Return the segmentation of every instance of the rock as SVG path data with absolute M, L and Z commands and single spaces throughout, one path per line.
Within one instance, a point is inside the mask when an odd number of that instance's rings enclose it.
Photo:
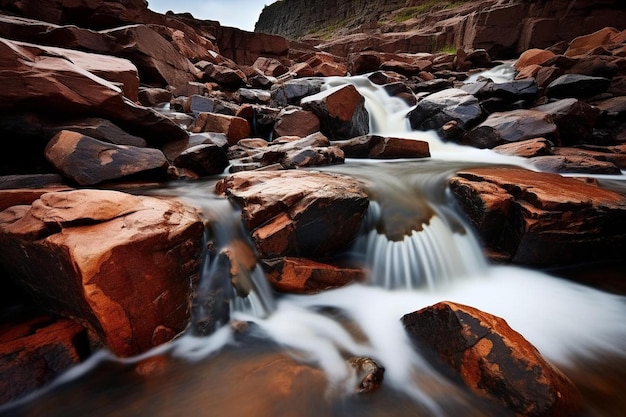
M 546 156 L 538 156 L 530 158 L 528 162 L 535 167 L 543 172 L 566 173 L 604 174 L 607 175 L 621 175 L 621 171 L 616 165 L 611 162 L 604 161 L 600 161 L 594 158 L 576 155 L 548 155 Z
M 257 89 L 241 88 L 237 91 L 242 102 L 254 103 L 269 104 L 271 99 L 271 93 L 267 90 L 261 89 Z
M 138 99 L 140 103 L 144 106 L 149 107 L 153 107 L 165 103 L 169 103 L 172 98 L 172 94 L 169 90 L 161 88 L 141 87 L 140 86 L 138 94 Z
M 200 113 L 191 127 L 191 132 L 196 133 L 207 132 L 224 133 L 228 139 L 228 143 L 232 145 L 236 144 L 240 140 L 249 137 L 250 133 L 250 125 L 247 120 L 240 117 L 204 112 L 206 113 Z
M 177 201 L 129 195 L 121 192 L 98 190 L 78 190 L 44 194 L 30 206 L 17 206 L 0 213 L 0 264 L 20 287 L 27 292 L 37 305 L 62 315 L 75 318 L 95 335 L 101 344 L 120 357 L 136 355 L 170 340 L 186 328 L 189 318 L 188 308 L 192 283 L 197 278 L 204 225 L 196 210 Z
M 551 140 L 557 137 L 557 127 L 548 114 L 534 110 L 526 110 L 522 109 L 508 112 L 497 112 L 492 114 L 483 122 L 476 127 L 465 134 L 461 141 L 464 144 L 480 148 L 490 148 L 507 143 L 522 141 L 529 139 L 541 137 Z
M 274 126 L 274 137 L 287 136 L 297 136 L 304 137 L 319 131 L 320 129 L 320 119 L 312 112 L 294 108 L 292 109 L 284 109 L 279 113 Z
M 173 162 L 173 165 L 179 168 L 183 168 L 188 169 L 200 176 L 214 175 L 223 173 L 230 163 L 225 152 L 220 146 L 213 144 L 200 144 L 191 147 L 182 152 Z
M 558 128 L 560 143 L 564 145 L 568 145 L 587 142 L 591 137 L 593 129 L 600 114 L 600 110 L 586 103 L 574 98 L 558 100 L 544 105 L 534 107 L 533 110 L 541 111 L 550 115 Z
M 595 159 L 602 162 L 610 162 L 622 170 L 626 168 L 626 144 L 621 145 L 607 146 L 581 145 L 574 147 L 561 147 L 553 149 L 553 154 L 564 156 L 575 156 Z
M 494 151 L 505 155 L 518 156 L 528 158 L 539 156 L 547 155 L 551 153 L 552 146 L 553 146 L 551 142 L 544 138 L 536 138 L 517 142 L 509 143 L 497 146 L 493 148 Z
M 193 66 L 189 60 L 160 35 L 146 25 L 136 24 L 108 30 L 101 32 L 116 39 L 116 46 L 115 55 L 126 58 L 137 66 L 143 83 L 157 87 L 164 87 L 168 85 L 176 88 L 196 79 L 199 72 Z
M 302 98 L 319 93 L 324 82 L 323 78 L 314 77 L 312 78 L 305 78 L 286 81 L 282 84 L 275 85 L 271 87 L 272 104 L 276 107 L 284 107 L 290 104 L 299 105 Z
M 546 96 L 550 98 L 588 98 L 602 93 L 608 89 L 611 83 L 609 79 L 601 77 L 595 77 L 576 74 L 566 74 L 560 76 L 549 84 L 546 89 Z
M 69 368 L 78 364 L 89 354 L 89 343 L 85 329 L 75 321 L 66 319 L 58 319 L 48 316 L 39 316 L 14 324 L 4 324 L 0 326 L 0 404 L 4 404 L 22 397 L 26 394 L 44 386 Z
M 570 42 L 569 47 L 565 52 L 564 55 L 569 57 L 573 57 L 581 55 L 584 55 L 598 47 L 609 44 L 613 36 L 620 32 L 616 28 L 606 27 L 590 34 L 577 37 Z
M 253 65 L 257 58 L 261 56 L 271 58 L 276 58 L 287 57 L 289 50 L 289 42 L 285 37 L 264 33 L 254 33 L 230 27 L 221 26 L 217 35 L 217 46 L 220 52 L 223 56 L 232 60 L 241 65 Z
M 379 389 L 384 377 L 385 368 L 380 365 L 372 359 L 367 357 L 353 357 L 348 360 L 348 362 L 352 368 L 356 371 L 359 384 L 356 390 L 357 394 L 367 394 L 372 393 Z
M 252 66 L 263 74 L 274 77 L 278 77 L 286 73 L 288 70 L 281 62 L 276 59 L 264 57 L 258 57 Z
M 169 164 L 164 154 L 160 150 L 151 148 L 141 148 L 130 146 L 120 146 L 100 141 L 79 133 L 64 130 L 55 135 L 50 141 L 45 150 L 46 157 L 55 168 L 64 175 L 64 177 L 81 186 L 88 186 L 133 175 L 141 175 L 149 177 L 163 177 Z
M 315 76 L 323 77 L 342 76 L 347 76 L 347 67 L 342 63 L 336 61 L 332 55 L 325 53 L 316 52 L 313 56 L 306 61 L 306 62 L 313 70 Z
M 224 193 L 242 209 L 242 220 L 253 239 L 261 258 L 273 258 L 283 256 L 305 257 L 315 259 L 322 259 L 346 249 L 356 237 L 368 205 L 368 198 L 360 183 L 348 177 L 336 174 L 295 171 L 260 172 L 241 172 L 219 181 L 216 186 L 217 193 Z
M 222 85 L 233 88 L 237 88 L 246 84 L 247 78 L 241 70 L 231 68 L 227 66 L 210 63 L 207 63 L 204 67 L 203 72 L 208 78 L 217 82 Z
M 485 81 L 467 84 L 460 88 L 482 100 L 490 98 L 498 98 L 510 103 L 518 101 L 526 101 L 530 102 L 537 98 L 538 94 L 538 88 L 534 79 L 527 79 L 523 80 L 517 80 L 506 82 L 502 82 L 496 83 L 492 81 Z
M 67 130 L 82 134 L 91 137 L 100 141 L 106 142 L 117 145 L 124 145 L 136 147 L 147 147 L 146 140 L 140 137 L 132 135 L 126 132 L 109 120 L 98 118 L 80 118 L 82 119 L 71 120 L 64 122 L 51 123 L 47 126 L 41 127 L 44 131 L 49 132 L 49 137 L 58 134 L 60 131 Z M 43 120 L 43 124 L 47 123 Z
M 425 141 L 410 139 L 389 137 L 385 137 L 376 135 L 366 135 L 343 141 L 337 141 L 333 143 L 344 151 L 346 157 L 353 158 L 387 159 L 406 158 L 421 158 L 430 157 L 429 144 Z
M 322 147 L 314 148 L 309 147 L 305 148 L 289 151 L 280 163 L 283 168 L 288 169 L 328 165 L 341 164 L 345 161 L 344 153 L 338 148 L 334 147 L 320 148 Z
M 283 293 L 306 294 L 312 294 L 334 288 L 342 287 L 354 282 L 362 282 L 366 277 L 366 272 L 363 268 L 338 266 L 302 258 L 283 257 L 274 259 L 264 259 L 262 263 L 267 279 L 275 290 Z
M 525 68 L 532 65 L 540 65 L 544 63 L 555 56 L 553 52 L 548 50 L 535 48 L 531 48 L 523 52 L 515 62 L 514 66 L 517 71 L 521 71 Z
M 512 262 L 525 265 L 550 266 L 614 259 L 621 257 L 619 249 L 626 241 L 626 197 L 573 178 L 564 178 L 557 174 L 535 172 L 514 168 L 477 168 L 459 172 L 449 181 L 453 193 L 475 226 L 487 248 L 503 255 Z
M 412 128 L 419 130 L 435 130 L 440 129 L 447 123 L 454 120 L 461 131 L 470 127 L 479 121 L 483 116 L 482 110 L 476 97 L 460 89 L 453 88 L 437 92 L 426 96 L 423 100 L 419 101 L 415 109 L 409 112 L 408 117 Z
M 369 133 L 369 115 L 364 105 L 365 101 L 364 97 L 360 94 L 354 86 L 350 85 L 345 85 L 332 88 L 314 95 L 306 97 L 300 101 L 303 109 L 313 112 L 320 120 L 321 131 L 327 136 L 332 139 L 348 139 L 354 137 L 363 135 Z
M 557 369 L 543 358 L 536 348 L 521 335 L 509 327 L 505 320 L 474 308 L 451 302 L 445 301 L 406 315 L 401 320 L 413 342 L 430 357 L 433 364 L 455 380 L 461 380 L 476 393 L 499 402 L 520 416 L 577 416 L 582 408 L 582 397 L 573 383 Z

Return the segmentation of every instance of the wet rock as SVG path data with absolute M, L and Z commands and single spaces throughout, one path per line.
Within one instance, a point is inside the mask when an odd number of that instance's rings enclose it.
M 510 103 L 518 101 L 525 101 L 529 102 L 538 97 L 538 88 L 534 79 L 527 79 L 525 80 L 516 80 L 508 82 L 504 82 L 496 83 L 490 80 L 465 85 L 460 89 L 467 91 L 481 100 L 492 98 L 498 98 Z
M 224 171 L 229 164 L 229 161 L 225 151 L 220 146 L 213 144 L 200 144 L 191 147 L 182 152 L 173 162 L 173 166 L 188 169 L 201 176 L 220 174 Z
M 557 127 L 548 114 L 539 111 L 522 109 L 508 112 L 499 112 L 491 114 L 487 119 L 476 127 L 465 134 L 461 141 L 464 144 L 480 148 L 490 148 L 507 143 L 522 141 L 529 139 L 541 137 L 551 140 L 557 137 Z
M 69 180 L 81 186 L 88 186 L 133 175 L 142 175 L 146 177 L 162 178 L 170 164 L 161 150 L 150 148 L 142 148 L 130 146 L 120 146 L 100 141 L 85 135 L 71 131 L 63 130 L 52 138 L 45 149 L 45 154 L 50 163 Z
M 494 151 L 503 154 L 528 158 L 550 154 L 553 144 L 545 138 L 536 138 L 527 140 L 500 145 L 493 148 Z
M 281 166 L 286 169 L 300 168 L 318 166 L 339 164 L 344 163 L 345 159 L 343 151 L 335 147 L 317 148 L 307 147 L 305 148 L 288 151 L 284 158 L 280 161 Z
M 304 137 L 319 131 L 320 129 L 320 119 L 312 112 L 303 110 L 296 108 L 284 109 L 278 114 L 274 128 L 274 137 L 287 136 L 297 136 Z
M 191 132 L 195 133 L 208 132 L 223 133 L 226 135 L 229 144 L 235 144 L 240 140 L 249 137 L 250 133 L 250 126 L 247 120 L 240 117 L 226 115 L 215 113 L 200 113 L 191 127 Z
M 478 394 L 501 403 L 519 416 L 575 416 L 582 410 L 582 398 L 574 384 L 556 368 L 544 359 L 534 346 L 521 335 L 509 327 L 505 320 L 465 305 L 445 301 L 403 316 L 402 321 L 409 335 L 418 348 L 427 354 L 433 364 L 454 380 L 461 381 Z
M 189 318 L 190 289 L 198 274 L 200 246 L 205 227 L 196 210 L 177 201 L 129 195 L 121 192 L 97 190 L 76 190 L 44 194 L 30 206 L 15 206 L 0 213 L 0 264 L 17 285 L 27 292 L 36 305 L 64 316 L 74 317 L 97 337 L 98 342 L 119 356 L 137 355 L 170 340 L 186 328 Z
M 67 319 L 58 319 L 48 316 L 39 316 L 14 324 L 4 324 L 0 326 L 0 405 L 21 398 L 26 394 L 46 385 L 67 369 L 80 363 L 89 353 L 89 343 L 85 329 L 75 321 Z
M 563 99 L 533 108 L 533 110 L 541 111 L 550 115 L 558 128 L 560 143 L 564 145 L 568 145 L 587 142 L 591 136 L 597 120 L 600 114 L 600 110 L 586 103 L 571 97 L 570 99 Z
M 565 178 L 557 174 L 536 172 L 510 168 L 478 168 L 459 172 L 449 181 L 453 193 L 475 226 L 487 248 L 518 264 L 544 266 L 596 261 L 622 257 L 619 249 L 626 241 L 626 198 L 619 194 L 573 178 Z
M 314 259 L 320 259 L 343 250 L 355 239 L 368 206 L 368 198 L 360 183 L 348 177 L 336 174 L 294 171 L 279 171 L 275 172 L 244 172 L 235 174 L 218 182 L 215 189 L 219 193 L 224 193 L 242 208 L 242 220 L 250 233 L 262 258 L 272 258 L 282 256 L 306 257 Z
M 378 390 L 383 381 L 385 368 L 380 365 L 370 358 L 366 357 L 355 357 L 349 359 L 348 362 L 352 368 L 356 371 L 359 384 L 355 391 L 359 394 L 368 394 Z
M 275 290 L 283 293 L 306 294 L 312 294 L 334 288 L 342 287 L 354 282 L 362 282 L 366 277 L 366 272 L 363 268 L 334 265 L 303 258 L 284 257 L 273 259 L 264 259 L 262 263 L 267 279 Z
M 455 121 L 460 131 L 469 128 L 483 117 L 483 113 L 477 98 L 470 94 L 460 89 L 447 89 L 427 96 L 423 100 L 419 101 L 417 105 L 408 115 L 409 120 L 412 128 L 419 130 L 435 130 L 440 129 L 448 122 Z
M 579 173 L 594 174 L 617 175 L 622 175 L 620 170 L 613 162 L 601 161 L 591 157 L 576 155 L 548 155 L 532 157 L 527 161 L 532 165 L 543 172 L 566 173 Z
M 369 115 L 364 105 L 365 99 L 357 90 L 354 86 L 350 85 L 336 87 L 305 98 L 300 101 L 303 109 L 313 112 L 320 120 L 321 131 L 327 136 L 332 139 L 346 139 L 367 134 L 369 131 Z
M 286 81 L 283 84 L 275 85 L 271 88 L 272 104 L 276 107 L 284 107 L 291 104 L 294 105 L 300 105 L 301 98 L 319 93 L 324 82 L 322 78 L 313 77 L 315 78 L 305 78 Z
M 566 156 L 575 156 L 595 159 L 598 161 L 609 162 L 621 169 L 626 169 L 626 144 L 622 145 L 606 146 L 580 145 L 576 147 L 561 147 L 553 149 L 552 154 Z
M 552 98 L 588 98 L 602 93 L 608 89 L 611 84 L 609 79 L 601 77 L 597 77 L 575 74 L 564 74 L 553 81 L 546 87 L 546 96 Z

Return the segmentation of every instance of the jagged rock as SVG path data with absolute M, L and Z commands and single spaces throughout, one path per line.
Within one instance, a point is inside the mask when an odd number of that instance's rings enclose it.
M 315 148 L 311 147 L 305 147 L 307 148 L 298 149 L 287 152 L 285 156 L 280 162 L 281 166 L 286 169 L 300 168 L 318 166 L 339 164 L 344 163 L 345 159 L 343 151 L 336 147 L 319 147 Z
M 608 27 L 604 27 L 604 28 L 589 34 L 577 37 L 570 42 L 569 47 L 565 52 L 564 55 L 569 57 L 573 57 L 581 55 L 584 55 L 598 47 L 609 44 L 613 37 L 620 32 L 617 29 Z
M 210 79 L 214 80 L 220 84 L 234 88 L 245 85 L 247 81 L 247 77 L 241 70 L 232 68 L 228 66 L 210 63 L 206 63 L 203 69 L 204 74 Z
M 546 87 L 546 96 L 550 98 L 588 98 L 602 93 L 608 89 L 611 84 L 609 79 L 601 77 L 595 77 L 576 74 L 564 74 L 553 81 Z
M 200 176 L 204 176 L 217 174 L 221 174 L 229 164 L 228 158 L 225 152 L 220 146 L 213 144 L 200 144 L 191 147 L 182 152 L 173 162 L 173 165 L 179 168 L 183 168 L 188 169 Z
M 621 145 L 607 146 L 581 145 L 575 147 L 561 147 L 553 149 L 553 154 L 565 156 L 575 156 L 595 159 L 604 162 L 609 162 L 621 169 L 626 169 L 626 144 Z
M 311 96 L 308 96 L 301 100 L 301 104 L 304 109 L 313 112 L 320 120 L 321 131 L 327 136 L 332 139 L 346 139 L 367 134 L 369 131 L 369 115 L 364 105 L 365 99 L 353 85 L 345 85 L 332 88 Z
M 370 357 L 353 357 L 347 361 L 356 372 L 359 384 L 355 391 L 359 394 L 368 394 L 378 390 L 383 381 L 385 369 Z
M 551 140 L 556 137 L 558 129 L 548 114 L 534 110 L 527 110 L 522 109 L 508 112 L 499 112 L 491 114 L 487 119 L 476 127 L 465 134 L 461 141 L 464 144 L 480 148 L 490 148 L 507 143 L 516 142 L 534 138 L 542 137 Z
M 405 158 L 424 158 L 430 156 L 429 146 L 428 142 L 417 140 L 401 138 L 387 137 L 376 135 L 366 135 L 342 141 L 336 141 L 332 144 L 343 150 L 347 158 L 361 158 L 382 159 Z
M 274 289 L 280 292 L 286 293 L 303 294 L 312 294 L 333 288 L 342 287 L 354 282 L 360 282 L 364 280 L 366 276 L 366 272 L 363 268 L 339 266 L 319 262 L 303 258 L 284 257 L 275 259 L 264 259 L 262 263 L 267 278 Z
M 75 321 L 66 319 L 58 319 L 48 316 L 38 316 L 13 325 L 6 324 L 0 325 L 0 405 L 17 399 L 32 391 L 45 386 L 64 371 L 84 360 L 89 353 L 89 345 L 85 329 Z
M 225 57 L 230 59 L 241 65 L 253 65 L 257 58 L 261 56 L 272 58 L 276 58 L 287 57 L 289 50 L 289 41 L 284 37 L 266 33 L 253 33 L 234 28 L 221 26 L 217 35 L 217 45 L 221 54 Z
M 412 128 L 419 130 L 432 130 L 440 129 L 447 123 L 454 120 L 461 131 L 470 127 L 477 122 L 483 117 L 483 113 L 477 98 L 463 90 L 454 88 L 440 91 L 429 95 L 422 99 L 412 111 L 407 114 Z
M 297 136 L 304 137 L 314 133 L 320 130 L 320 119 L 312 112 L 303 110 L 296 108 L 291 109 L 284 109 L 278 114 L 274 128 L 274 137 L 287 136 Z
M 550 115 L 558 128 L 560 142 L 564 145 L 568 145 L 587 142 L 591 136 L 597 120 L 600 114 L 600 110 L 588 104 L 573 98 L 568 99 L 563 99 L 533 108 L 533 110 L 541 111 Z
M 313 69 L 315 76 L 325 77 L 338 76 L 347 76 L 347 67 L 342 63 L 336 61 L 331 54 L 317 52 L 305 62 Z
M 451 190 L 476 227 L 487 248 L 504 256 L 512 262 L 526 265 L 545 266 L 618 258 L 622 255 L 619 249 L 626 241 L 626 197 L 573 178 L 565 178 L 553 173 L 543 173 L 511 168 L 477 168 L 459 172 L 450 181 Z
M 403 316 L 402 321 L 412 341 L 429 357 L 432 364 L 456 381 L 460 380 L 478 394 L 499 402 L 520 416 L 577 416 L 582 408 L 582 398 L 575 385 L 556 368 L 544 359 L 534 346 L 507 324 L 505 320 L 474 308 L 456 303 L 445 301 Z
M 142 148 L 131 146 L 120 146 L 100 141 L 85 135 L 75 132 L 64 130 L 52 137 L 45 150 L 45 155 L 52 165 L 68 179 L 82 186 L 88 186 L 133 175 L 153 176 L 157 178 L 163 177 L 169 165 L 167 158 L 160 150 L 152 148 Z
M 235 144 L 240 140 L 249 137 L 250 133 L 250 125 L 247 120 L 240 117 L 226 115 L 215 113 L 200 113 L 196 119 L 190 130 L 194 133 L 209 132 L 223 133 L 226 135 L 229 144 Z
M 69 121 L 64 123 L 51 123 L 43 128 L 46 132 L 50 132 L 50 137 L 64 130 L 68 130 L 85 135 L 104 142 L 108 142 L 117 145 L 124 145 L 136 147 L 146 147 L 147 143 L 143 138 L 129 134 L 110 121 L 105 119 L 95 118 L 86 118 Z
M 303 172 L 293 171 L 261 172 L 244 172 L 235 174 L 218 182 L 215 189 L 219 194 L 224 193 L 242 208 L 242 220 L 250 233 L 262 258 L 271 258 L 283 256 L 305 257 L 319 259 L 345 250 L 356 237 L 368 205 L 368 199 L 361 184 L 357 181 L 341 175 L 327 173 Z
M 286 81 L 285 83 L 272 86 L 271 90 L 272 100 L 275 107 L 284 107 L 290 104 L 295 105 L 299 105 L 302 98 L 319 93 L 324 82 L 323 78 L 316 77 L 311 78 L 304 78 Z
M 15 206 L 0 213 L 0 265 L 38 306 L 76 319 L 98 338 L 100 343 L 119 356 L 136 355 L 170 340 L 186 328 L 189 317 L 188 308 L 191 284 L 197 278 L 204 225 L 196 210 L 178 201 L 136 196 L 119 192 L 99 190 L 77 190 L 44 194 L 30 206 Z
M 524 101 L 531 101 L 537 98 L 538 94 L 538 88 L 534 79 L 525 80 L 516 80 L 508 82 L 504 82 L 496 83 L 490 80 L 477 82 L 464 85 L 461 89 L 468 92 L 481 100 L 492 98 L 499 98 L 507 102 Z
M 210 97 L 202 95 L 195 94 L 188 97 L 185 101 L 183 105 L 183 109 L 186 113 L 190 113 L 197 117 L 201 113 L 210 113 L 215 111 L 216 107 L 215 100 Z
M 172 98 L 172 94 L 169 90 L 161 88 L 140 87 L 138 93 L 138 100 L 143 106 L 150 107 L 156 106 L 163 103 L 169 103 Z
M 274 77 L 278 77 L 286 73 L 288 70 L 281 62 L 276 59 L 264 57 L 258 57 L 252 66 L 263 74 Z
M 269 104 L 271 99 L 271 94 L 268 90 L 260 89 L 241 88 L 237 91 L 242 102 L 252 103 Z

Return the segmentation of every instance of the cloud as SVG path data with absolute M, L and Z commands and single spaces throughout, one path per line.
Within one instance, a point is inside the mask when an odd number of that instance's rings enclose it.
M 195 18 L 219 21 L 224 26 L 231 26 L 250 31 L 252 31 L 257 20 L 264 6 L 275 2 L 277 0 L 148 0 L 149 5 L 149 9 L 159 13 L 164 13 L 170 10 L 177 13 L 188 12 L 192 14 Z

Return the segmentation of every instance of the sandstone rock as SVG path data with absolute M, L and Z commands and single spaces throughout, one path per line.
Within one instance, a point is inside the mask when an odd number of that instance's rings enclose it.
M 274 137 L 287 136 L 297 136 L 304 137 L 314 133 L 320 130 L 320 119 L 312 112 L 295 108 L 293 109 L 285 109 L 280 112 L 274 126 Z
M 586 98 L 594 96 L 607 90 L 611 84 L 610 80 L 602 77 L 596 77 L 574 74 L 564 74 L 553 81 L 546 87 L 546 96 L 553 98 Z
M 280 162 L 281 166 L 286 169 L 302 168 L 307 167 L 341 164 L 344 163 L 345 159 L 343 151 L 336 147 L 319 147 L 317 148 L 307 147 L 305 148 L 289 151 Z
M 541 111 L 550 115 L 558 128 L 560 142 L 565 145 L 587 142 L 591 136 L 593 129 L 600 114 L 600 110 L 588 104 L 573 98 L 568 99 L 563 99 L 533 108 L 533 110 Z
M 304 294 L 312 294 L 333 288 L 341 287 L 354 282 L 360 282 L 364 280 L 366 276 L 366 272 L 363 268 L 339 266 L 322 263 L 308 259 L 300 258 L 285 257 L 274 259 L 264 259 L 262 263 L 267 277 L 273 288 L 277 291 L 285 293 Z
M 276 59 L 264 57 L 258 57 L 252 66 L 261 72 L 261 73 L 269 76 L 278 77 L 286 73 L 288 70 L 281 62 Z
M 552 152 L 556 155 L 563 155 L 565 156 L 572 155 L 584 157 L 593 158 L 599 161 L 604 161 L 612 163 L 621 169 L 626 169 L 626 144 L 607 146 L 596 146 L 586 144 L 588 145 L 580 145 L 576 147 L 565 147 L 555 148 Z
M 170 340 L 186 328 L 189 317 L 188 308 L 191 284 L 197 275 L 204 225 L 196 210 L 179 202 L 149 197 L 141 197 L 113 191 L 89 190 L 45 193 L 30 206 L 12 213 L 2 212 L 0 224 L 0 264 L 40 307 L 74 318 L 95 334 L 103 345 L 119 356 L 136 355 Z
M 529 163 L 538 169 L 544 172 L 565 173 L 579 173 L 594 174 L 617 175 L 621 175 L 621 171 L 616 165 L 611 162 L 604 161 L 600 161 L 594 158 L 576 155 L 550 155 L 546 156 L 538 156 L 529 159 Z
M 551 142 L 544 138 L 537 138 L 505 144 L 494 147 L 493 150 L 496 152 L 507 155 L 518 156 L 527 158 L 546 155 L 550 154 L 552 146 L 553 146 Z
M 46 157 L 65 177 L 79 185 L 86 186 L 98 184 L 107 181 L 121 178 L 132 175 L 142 174 L 158 178 L 163 176 L 169 164 L 165 156 L 160 150 L 151 148 L 141 148 L 130 146 L 120 146 L 103 142 L 79 133 L 63 130 L 53 137 L 47 146 L 45 152 Z
M 612 37 L 620 32 L 617 29 L 606 27 L 593 33 L 577 37 L 571 41 L 568 49 L 564 54 L 571 57 L 583 55 L 596 48 L 607 44 L 611 41 Z
M 419 130 L 427 130 L 440 129 L 447 123 L 454 120 L 458 125 L 459 129 L 463 130 L 468 128 L 479 121 L 483 117 L 483 113 L 477 98 L 470 94 L 460 89 L 452 88 L 428 95 L 423 100 L 419 101 L 417 105 L 408 115 L 409 120 L 412 128 Z
M 352 368 L 356 371 L 359 384 L 356 390 L 357 394 L 368 394 L 374 392 L 379 389 L 383 381 L 385 369 L 370 357 L 353 357 L 348 360 L 348 362 Z
M 566 178 L 550 173 L 542 173 L 510 168 L 477 168 L 460 172 L 450 180 L 451 189 L 477 229 L 487 248 L 505 255 L 512 262 L 526 265 L 545 266 L 618 258 L 622 255 L 618 249 L 626 240 L 626 197 L 573 178 Z
M 520 71 L 529 66 L 534 65 L 540 65 L 544 63 L 555 56 L 554 52 L 543 49 L 533 48 L 527 50 L 522 53 L 516 61 L 514 65 L 516 70 Z
M 289 49 L 289 42 L 284 37 L 265 33 L 253 33 L 234 28 L 221 26 L 218 31 L 217 36 L 217 45 L 219 50 L 222 55 L 234 61 L 240 65 L 253 65 L 257 58 L 261 56 L 272 58 L 279 58 L 287 56 Z
M 138 100 L 143 106 L 152 107 L 164 103 L 169 103 L 172 98 L 172 94 L 169 90 L 161 88 L 140 87 L 138 93 Z
M 325 53 L 321 53 L 317 52 L 305 62 L 313 69 L 315 76 L 327 77 L 336 76 L 347 76 L 347 68 L 342 62 L 336 62 L 332 55 Z
M 252 103 L 269 104 L 271 99 L 271 93 L 267 90 L 262 89 L 258 89 L 240 88 L 238 91 L 239 97 L 242 102 Z
M 491 114 L 486 120 L 464 135 L 461 142 L 465 144 L 481 148 L 490 148 L 507 143 L 516 142 L 534 138 L 543 137 L 551 140 L 557 136 L 557 127 L 553 122 L 550 116 L 545 113 L 533 110 L 515 110 L 508 112 L 499 112 Z
M 191 127 L 191 132 L 195 133 L 208 132 L 224 133 L 226 135 L 229 144 L 235 144 L 240 140 L 249 137 L 250 133 L 250 126 L 247 120 L 240 117 L 224 115 L 215 113 L 200 113 Z
M 498 401 L 520 416 L 575 416 L 582 410 L 582 397 L 572 382 L 556 368 L 544 359 L 534 346 L 521 335 L 509 327 L 505 320 L 474 308 L 451 302 L 445 301 L 403 316 L 402 321 L 413 342 L 430 357 L 433 365 L 443 369 L 445 374 L 453 374 L 452 380 L 460 379 L 477 394 Z
M 200 144 L 191 147 L 182 152 L 173 162 L 174 166 L 188 169 L 201 176 L 220 174 L 224 171 L 229 164 L 229 161 L 225 152 L 220 146 L 213 144 Z
M 15 400 L 34 390 L 43 387 L 64 371 L 84 360 L 89 353 L 89 345 L 85 329 L 74 320 L 58 319 L 48 316 L 40 316 L 15 324 L 4 324 L 0 326 L 0 405 Z
M 117 145 L 124 145 L 136 147 L 147 147 L 146 140 L 140 137 L 129 134 L 113 123 L 110 120 L 98 118 L 80 118 L 82 119 L 71 120 L 64 122 L 50 123 L 49 126 L 42 126 L 43 131 L 49 132 L 50 137 L 58 133 L 63 130 L 67 130 L 82 134 L 104 142 L 108 142 Z M 43 121 L 44 125 L 47 122 Z
M 360 183 L 342 175 L 299 171 L 280 171 L 276 172 L 244 172 L 235 174 L 220 181 L 216 186 L 216 192 L 225 194 L 242 208 L 242 220 L 250 233 L 262 258 L 273 258 L 281 256 L 291 256 L 321 259 L 346 249 L 356 237 L 368 205 L 368 198 Z
M 208 63 L 204 67 L 203 72 L 208 78 L 217 82 L 220 84 L 233 88 L 239 87 L 245 85 L 247 81 L 246 75 L 240 70 L 231 68 L 227 66 Z
M 321 131 L 327 136 L 332 139 L 346 139 L 367 134 L 369 130 L 369 115 L 364 105 L 365 101 L 364 97 L 360 94 L 354 86 L 350 85 L 345 85 L 332 88 L 314 95 L 306 97 L 300 101 L 303 109 L 313 112 L 320 120 Z
M 286 82 L 280 85 L 274 85 L 271 90 L 272 100 L 276 107 L 284 107 L 290 104 L 299 105 L 302 98 L 319 93 L 324 82 L 322 78 L 315 77 L 311 78 L 305 78 L 286 81 Z

